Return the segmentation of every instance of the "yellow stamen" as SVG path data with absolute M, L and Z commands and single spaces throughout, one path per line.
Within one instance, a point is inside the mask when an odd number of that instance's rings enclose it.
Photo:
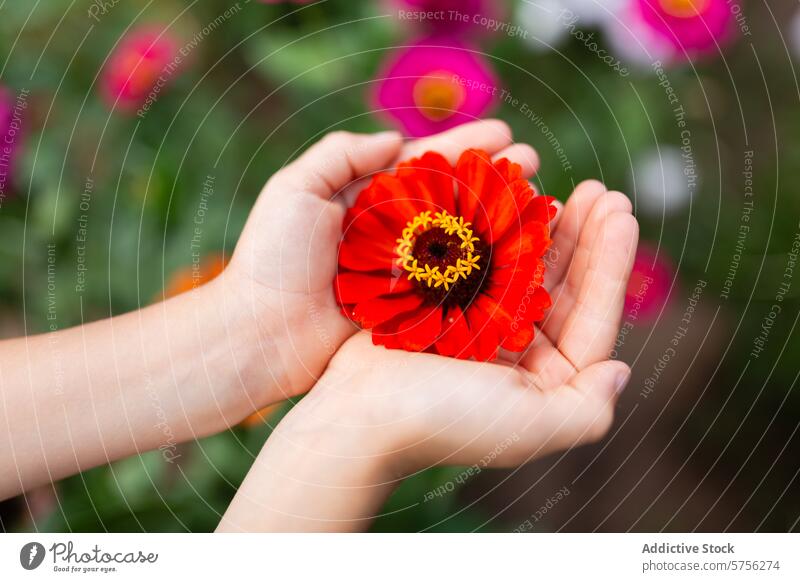
M 408 279 L 426 283 L 428 287 L 450 289 L 451 285 L 457 282 L 459 278 L 466 279 L 475 270 L 480 270 L 480 255 L 474 255 L 475 245 L 480 239 L 475 237 L 470 223 L 464 221 L 463 217 L 455 217 L 444 211 L 433 214 L 427 210 L 408 222 L 402 233 L 402 237 L 397 240 L 397 264 L 409 273 Z M 438 266 L 420 265 L 418 260 L 413 255 L 414 242 L 417 236 L 431 228 L 439 228 L 449 235 L 456 235 L 461 241 L 460 248 L 465 251 L 466 257 L 457 259 L 456 264 L 447 266 L 443 273 Z

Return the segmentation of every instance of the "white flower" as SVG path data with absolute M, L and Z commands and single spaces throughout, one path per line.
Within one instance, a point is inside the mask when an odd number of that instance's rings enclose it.
M 657 61 L 668 61 L 671 57 L 673 50 L 667 41 L 657 33 L 639 17 L 632 14 L 630 6 L 624 6 L 620 12 L 615 13 L 603 22 L 606 39 L 612 53 L 622 60 L 631 65 L 644 70 L 650 69 L 653 63 Z
M 563 13 L 564 7 L 562 0 L 521 0 L 517 7 L 515 14 L 516 24 L 528 33 L 522 38 L 532 49 L 545 51 L 559 45 L 567 35 L 568 29 L 565 22 Z
M 564 7 L 578 15 L 583 24 L 594 25 L 606 21 L 621 10 L 629 0 L 560 0 Z
M 788 31 L 788 35 L 790 38 L 790 44 L 796 58 L 800 59 L 800 10 L 797 10 L 791 20 Z
M 684 160 L 678 147 L 660 145 L 641 154 L 634 162 L 631 188 L 637 210 L 646 214 L 658 216 L 675 214 L 687 205 L 691 197 L 690 178 L 695 170 L 694 166 Z

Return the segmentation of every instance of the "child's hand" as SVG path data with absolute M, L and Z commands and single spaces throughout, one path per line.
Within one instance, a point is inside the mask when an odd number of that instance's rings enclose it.
M 312 392 L 285 418 L 263 451 L 221 525 L 221 529 L 364 529 L 398 480 L 422 468 L 438 464 L 473 464 L 489 458 L 493 467 L 520 465 L 546 453 L 599 439 L 610 427 L 618 394 L 628 381 L 629 369 L 624 363 L 608 360 L 618 332 L 626 289 L 638 238 L 638 229 L 627 198 L 592 181 L 580 184 L 556 220 L 546 282 L 555 302 L 532 347 L 515 362 L 507 357 L 494 364 L 461 361 L 434 355 L 396 351 L 373 346 L 366 331 L 345 342 Z M 258 492 L 269 490 L 269 500 Z
M 510 130 L 503 122 L 479 121 L 427 139 L 413 142 L 404 147 L 400 135 L 394 132 L 366 135 L 337 132 L 328 135 L 271 178 L 262 192 L 251 214 L 230 265 L 217 285 L 224 288 L 221 301 L 239 303 L 259 330 L 264 358 L 264 368 L 269 370 L 269 378 L 257 378 L 262 384 L 249 391 L 256 407 L 304 392 L 310 388 L 322 372 L 333 354 L 356 329 L 343 317 L 333 295 L 332 284 L 337 268 L 337 250 L 342 234 L 342 223 L 349 198 L 363 187 L 372 174 L 392 168 L 398 161 L 434 149 L 455 159 L 464 148 L 473 147 L 499 152 L 511 144 Z M 514 146 L 510 150 L 528 170 L 537 160 L 528 146 Z M 271 381 L 278 390 L 267 391 L 263 385 Z

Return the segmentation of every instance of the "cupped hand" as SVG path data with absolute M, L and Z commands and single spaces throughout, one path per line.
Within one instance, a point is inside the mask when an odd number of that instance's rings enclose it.
M 549 452 L 600 439 L 612 424 L 615 404 L 631 373 L 626 364 L 608 359 L 618 334 L 626 289 L 638 240 L 638 229 L 628 198 L 617 192 L 608 192 L 600 182 L 590 181 L 579 184 L 551 225 L 553 242 L 546 258 L 548 266 L 545 284 L 554 301 L 530 348 L 521 355 L 503 352 L 495 363 L 464 361 L 423 353 L 410 353 L 372 345 L 369 332 L 361 332 L 343 344 L 315 389 L 288 417 L 289 425 L 324 426 L 332 433 L 359 434 L 354 441 L 363 443 L 361 454 L 382 458 L 395 467 L 398 476 L 436 464 L 473 464 L 490 457 L 494 466 L 517 466 Z M 495 153 L 522 164 L 528 176 L 535 171 L 535 154 L 526 146 L 517 145 Z
M 272 177 L 262 191 L 252 211 L 229 266 L 216 285 L 223 290 L 220 300 L 249 313 L 249 320 L 257 326 L 266 369 L 280 391 L 266 394 L 262 386 L 256 385 L 251 394 L 252 406 L 258 407 L 307 391 L 321 375 L 333 354 L 357 330 L 342 314 L 335 301 L 332 286 L 337 267 L 337 248 L 342 236 L 342 224 L 347 206 L 374 174 L 394 168 L 398 162 L 429 150 L 438 150 L 454 160 L 464 148 L 472 147 L 497 152 L 508 149 L 524 159 L 529 171 L 536 162 L 534 152 L 526 146 L 511 146 L 511 132 L 504 122 L 489 120 L 468 124 L 434 137 L 405 144 L 397 132 L 388 132 L 371 135 L 336 132 L 329 134 Z

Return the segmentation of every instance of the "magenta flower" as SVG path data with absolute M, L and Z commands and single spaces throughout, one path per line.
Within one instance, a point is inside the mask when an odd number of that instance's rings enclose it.
M 17 100 L 9 90 L 4 87 L 0 86 L 0 204 L 8 195 L 13 185 L 14 175 L 14 168 L 20 147 L 22 136 L 22 114 L 27 105 L 26 100 Z
M 719 51 L 719 47 L 730 41 L 733 37 L 735 17 L 729 0 L 622 0 L 625 4 L 616 12 L 617 16 L 606 18 L 605 25 L 613 52 L 629 62 L 649 67 L 656 61 L 667 63 L 711 55 Z
M 502 3 L 497 0 L 389 0 L 403 20 L 412 20 L 424 26 L 437 32 L 456 33 L 467 31 L 476 31 L 495 32 L 497 28 L 502 25 L 503 16 Z
M 717 52 L 719 46 L 728 40 L 731 35 L 734 18 L 728 0 L 633 0 L 632 9 L 637 18 L 674 51 L 676 57 Z
M 152 95 L 154 99 L 178 71 L 183 60 L 180 54 L 178 41 L 166 31 L 154 27 L 146 26 L 132 31 L 120 42 L 116 50 L 106 64 L 101 77 L 101 93 L 109 107 L 127 112 L 132 112 L 143 106 Z
M 664 251 L 659 252 L 645 243 L 641 243 L 637 251 L 631 276 L 626 294 L 625 307 L 626 316 L 630 319 L 648 320 L 658 315 L 668 300 L 673 280 L 674 271 L 670 261 L 666 257 Z
M 392 53 L 378 78 L 378 85 L 375 97 L 375 109 L 387 115 L 411 137 L 419 137 L 433 134 L 479 118 L 490 109 L 500 91 L 490 66 L 480 54 L 459 43 L 440 38 L 425 40 Z
M 728 0 L 635 0 L 644 21 L 657 32 L 659 33 L 679 51 L 696 52 L 717 51 L 717 46 L 725 40 L 731 31 L 731 27 L 734 17 Z

